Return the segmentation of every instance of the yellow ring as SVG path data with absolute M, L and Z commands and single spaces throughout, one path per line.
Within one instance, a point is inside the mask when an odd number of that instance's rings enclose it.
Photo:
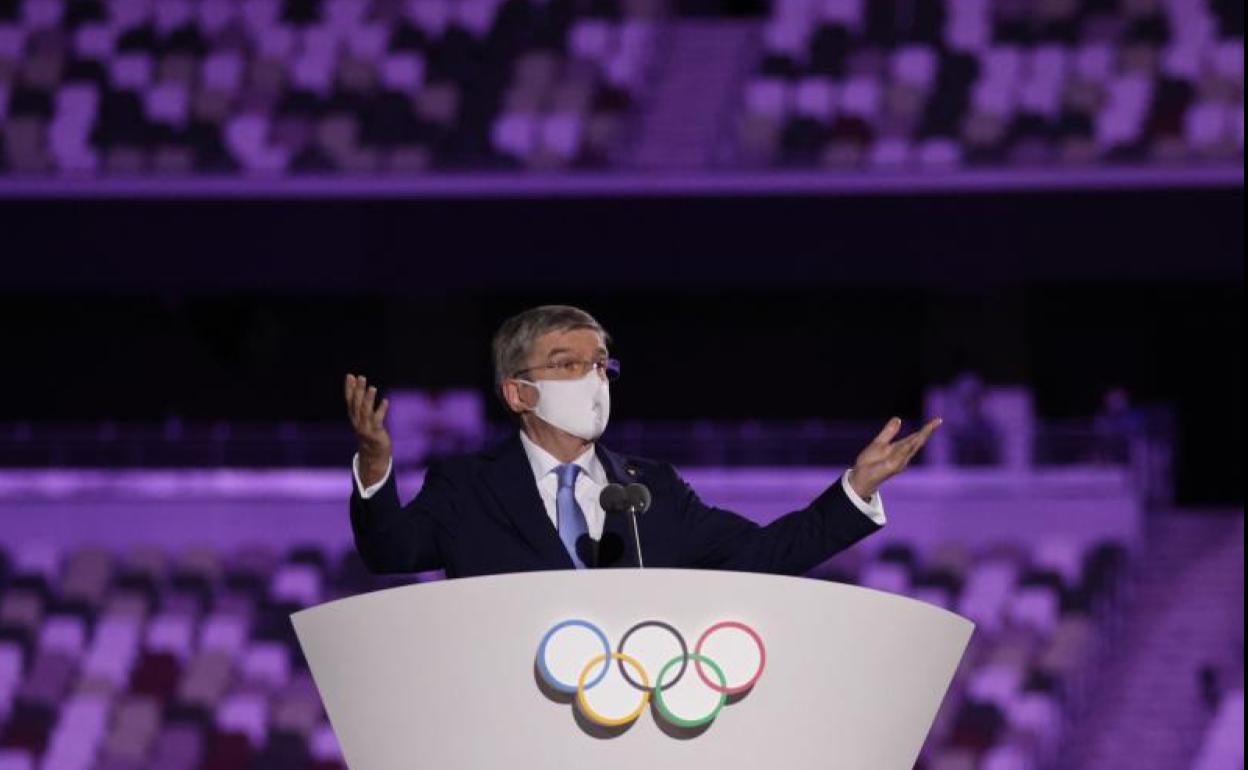
M 625 725 L 637 719 L 644 710 L 650 698 L 650 684 L 647 673 L 638 661 L 630 655 L 614 651 L 611 655 L 611 660 L 619 660 L 634 667 L 639 675 L 646 689 L 643 693 L 641 702 L 634 711 L 622 718 L 612 719 L 599 714 L 590 707 L 585 696 L 585 683 L 589 673 L 595 665 L 604 661 L 607 656 L 600 653 L 590 660 L 580 674 L 577 685 L 577 702 L 584 715 L 593 722 L 602 726 L 612 727 Z

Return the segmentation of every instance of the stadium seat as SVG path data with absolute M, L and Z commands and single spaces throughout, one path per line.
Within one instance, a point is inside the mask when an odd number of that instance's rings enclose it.
M 289 614 L 297 608 L 397 583 L 368 573 L 351 547 L 331 552 L 316 544 L 281 551 L 259 544 L 227 549 L 201 547 L 173 553 L 147 546 L 118 554 L 96 548 L 0 555 L 0 762 L 33 770 L 196 770 L 275 766 L 343 770 L 340 751 L 290 627 Z M 1054 539 L 977 548 L 951 541 L 924 551 L 900 541 L 837 558 L 821 576 L 909 596 L 971 616 L 980 625 L 934 728 L 922 767 L 1041 768 L 1053 760 L 1065 734 L 1066 701 L 1080 693 L 1096 660 L 1102 631 L 1116 609 L 1127 553 L 1123 545 L 1106 541 L 1083 551 Z M 443 431 L 467 430 L 476 423 L 462 416 L 449 421 Z M 70 593 L 83 601 L 66 605 Z M 15 575 L 3 581 L 9 563 Z

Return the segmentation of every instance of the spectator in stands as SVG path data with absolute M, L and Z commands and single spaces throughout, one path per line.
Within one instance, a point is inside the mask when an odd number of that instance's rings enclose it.
M 1132 443 L 1143 435 L 1145 422 L 1144 415 L 1131 402 L 1130 395 L 1124 387 L 1116 386 L 1107 389 L 1103 397 L 1101 410 L 1095 415 L 1093 428 L 1097 438 L 1095 461 L 1119 464 L 1127 463 L 1130 459 Z
M 976 373 L 964 372 L 951 383 L 948 392 L 947 416 L 954 461 L 956 465 L 971 466 L 997 465 L 1000 461 L 1000 439 L 999 432 L 984 410 L 985 385 Z

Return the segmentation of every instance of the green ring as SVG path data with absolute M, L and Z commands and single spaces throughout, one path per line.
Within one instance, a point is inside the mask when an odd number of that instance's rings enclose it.
M 690 728 L 697 727 L 707 724 L 715 719 L 726 702 L 727 698 L 727 692 L 721 692 L 718 703 L 708 715 L 698 719 L 684 719 L 677 716 L 668 709 L 662 695 L 662 681 L 667 671 L 686 658 L 707 664 L 713 671 L 719 680 L 721 687 L 726 689 L 726 677 L 718 665 L 709 658 L 698 653 L 689 653 L 685 655 L 678 655 L 664 665 L 656 679 L 656 683 L 654 687 L 654 702 L 661 716 L 667 721 L 678 727 Z

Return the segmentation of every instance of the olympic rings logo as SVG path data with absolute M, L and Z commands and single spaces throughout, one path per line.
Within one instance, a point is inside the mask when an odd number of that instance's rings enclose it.
M 657 619 L 638 622 L 622 635 L 614 651 L 601 627 L 582 619 L 567 619 L 554 624 L 543 636 L 536 652 L 536 668 L 543 682 L 555 692 L 572 699 L 581 715 L 600 728 L 624 728 L 632 724 L 649 705 L 657 717 L 678 728 L 702 728 L 712 723 L 733 696 L 744 696 L 761 678 L 766 662 L 766 648 L 760 635 L 750 626 L 732 619 L 714 623 L 699 635 L 691 653 L 683 635 L 672 625 Z M 598 704 L 595 690 L 614 691 L 614 705 L 609 697 Z M 608 678 L 614 668 L 620 676 Z M 676 689 L 683 679 L 687 686 Z M 690 661 L 696 678 L 690 675 Z

